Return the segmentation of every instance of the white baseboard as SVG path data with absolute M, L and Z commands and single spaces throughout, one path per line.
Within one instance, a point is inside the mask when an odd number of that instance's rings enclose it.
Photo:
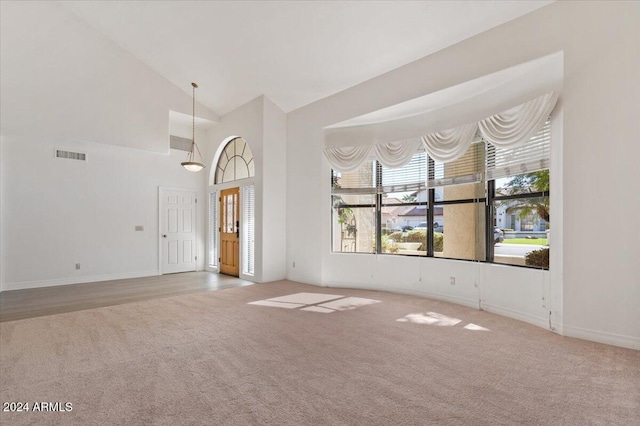
M 12 283 L 7 283 L 3 284 L 2 291 L 6 291 L 46 287 L 57 286 L 74 284 L 87 283 L 125 279 L 136 278 L 159 275 L 159 270 L 153 270 L 151 271 L 142 271 L 126 273 L 109 274 L 92 276 L 71 277 L 65 278 L 46 280 L 32 281 Z
M 527 313 L 518 311 L 511 309 L 493 305 L 485 303 L 482 303 L 482 309 L 487 312 L 496 314 L 528 323 L 549 330 L 549 323 L 548 318 L 540 317 Z
M 278 274 L 273 274 L 271 275 L 263 275 L 260 280 L 261 281 L 258 282 L 263 283 L 278 281 L 285 280 L 289 279 L 285 276 Z M 249 278 L 244 278 L 247 279 Z
M 478 309 L 478 301 L 474 299 L 470 299 L 461 297 L 425 291 L 415 289 L 397 288 L 399 289 L 384 287 L 383 290 L 386 291 L 415 296 L 429 298 L 437 300 L 444 301 L 468 307 L 475 309 Z
M 285 279 L 291 281 L 297 282 L 299 283 L 312 285 L 326 287 L 324 284 L 317 282 L 317 280 L 307 275 L 293 272 L 290 271 L 287 275 Z
M 478 309 L 478 304 L 477 300 L 431 292 L 410 288 L 382 286 L 368 286 L 355 283 L 331 281 L 329 282 L 324 282 L 320 285 L 324 287 L 339 288 L 358 289 L 362 290 L 383 291 L 391 293 L 402 294 L 421 297 L 429 298 L 437 300 L 445 301 L 473 308 Z
M 565 336 L 572 337 L 615 346 L 636 350 L 640 350 L 640 337 L 624 335 L 613 333 L 583 328 L 564 325 L 563 330 Z

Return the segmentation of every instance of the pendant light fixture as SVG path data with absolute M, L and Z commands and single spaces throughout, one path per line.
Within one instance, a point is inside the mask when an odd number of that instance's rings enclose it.
M 191 148 L 187 156 L 187 160 L 181 163 L 182 166 L 189 171 L 193 172 L 197 172 L 201 170 L 205 167 L 202 156 L 198 147 L 195 141 L 195 89 L 199 87 L 197 84 L 192 82 L 191 84 L 193 88 L 193 101 L 192 124 L 192 141 Z M 200 162 L 196 161 L 195 151 L 197 150 L 199 156 L 201 161 Z

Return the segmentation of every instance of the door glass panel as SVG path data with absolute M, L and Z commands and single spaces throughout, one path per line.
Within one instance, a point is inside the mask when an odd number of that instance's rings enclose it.
M 234 200 L 234 196 L 230 194 L 226 196 L 226 222 L 225 233 L 233 233 L 234 209 L 235 211 Z

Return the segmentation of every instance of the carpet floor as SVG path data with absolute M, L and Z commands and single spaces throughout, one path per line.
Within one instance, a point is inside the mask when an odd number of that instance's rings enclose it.
M 43 424 L 78 425 L 396 425 L 635 425 L 640 424 L 640 352 L 564 337 L 515 320 L 440 301 L 381 292 L 316 287 L 285 281 L 206 292 L 9 322 L 0 324 L 0 399 L 3 404 L 0 420 L 1 425 Z M 28 403 L 29 412 L 3 411 L 19 408 L 9 402 Z

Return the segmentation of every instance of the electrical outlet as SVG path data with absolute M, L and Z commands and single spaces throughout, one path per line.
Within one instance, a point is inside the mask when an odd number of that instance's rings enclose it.
M 144 227 L 141 225 L 136 225 L 135 227 L 135 231 L 144 231 Z
M 81 264 L 80 263 L 76 263 L 75 265 L 75 269 L 78 270 L 82 269 L 81 268 Z
M 455 285 L 456 283 L 456 278 L 452 276 L 451 278 L 450 276 L 450 285 Z

